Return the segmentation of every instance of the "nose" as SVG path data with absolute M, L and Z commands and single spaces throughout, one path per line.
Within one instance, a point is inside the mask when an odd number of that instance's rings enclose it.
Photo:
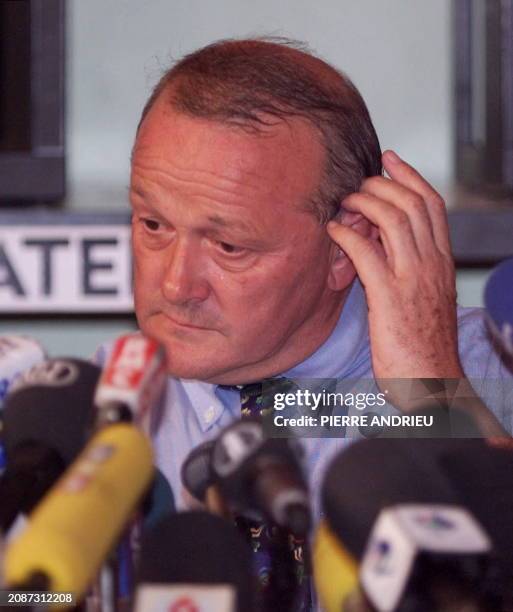
M 178 305 L 182 305 L 194 301 L 203 301 L 208 297 L 209 287 L 205 276 L 205 267 L 201 262 L 197 247 L 186 239 L 177 239 L 170 247 L 169 257 L 162 283 L 162 294 L 168 302 Z

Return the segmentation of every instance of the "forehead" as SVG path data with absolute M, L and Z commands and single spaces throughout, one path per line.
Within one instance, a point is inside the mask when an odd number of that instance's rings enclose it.
M 184 188 L 189 182 L 199 188 L 207 187 L 219 192 L 227 203 L 242 198 L 263 198 L 281 207 L 285 204 L 304 205 L 318 187 L 324 164 L 324 151 L 318 133 L 310 123 L 297 117 L 285 121 L 272 119 L 272 126 L 266 126 L 257 134 L 245 130 L 240 127 L 206 119 L 187 116 L 174 110 L 161 95 L 141 125 L 133 151 L 133 174 L 143 178 L 147 171 L 154 173 L 169 174 L 171 181 L 180 182 Z

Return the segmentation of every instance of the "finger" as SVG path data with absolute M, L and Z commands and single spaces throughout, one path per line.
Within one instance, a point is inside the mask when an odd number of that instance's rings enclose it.
M 376 176 L 364 180 L 360 188 L 360 191 L 376 197 L 400 208 L 409 218 L 415 240 L 419 253 L 424 254 L 428 254 L 432 253 L 435 246 L 431 217 L 428 212 L 426 204 L 423 198 L 417 193 L 395 181 L 381 176 Z
M 343 206 L 350 211 L 362 213 L 372 224 L 378 227 L 385 251 L 390 261 L 390 267 L 397 272 L 412 268 L 412 263 L 419 261 L 420 257 L 408 215 L 398 207 L 385 201 L 368 194 L 358 192 L 349 195 L 344 199 Z
M 447 255 L 451 255 L 451 251 L 448 224 L 446 210 L 444 201 L 441 197 L 425 179 L 411 166 L 402 160 L 397 154 L 392 151 L 385 151 L 382 158 L 385 169 L 391 178 L 420 195 L 425 201 L 428 213 L 431 219 L 434 239 L 438 249 Z
M 363 237 L 356 231 L 335 221 L 330 221 L 326 227 L 328 234 L 332 239 L 346 254 L 351 259 L 356 271 L 364 286 L 372 286 L 373 283 L 382 283 L 390 273 L 389 269 L 377 242 L 368 238 Z

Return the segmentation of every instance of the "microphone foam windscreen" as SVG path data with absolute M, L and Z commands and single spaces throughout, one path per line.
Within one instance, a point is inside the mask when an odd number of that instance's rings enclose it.
M 186 458 L 181 469 L 181 479 L 184 486 L 189 493 L 196 499 L 203 502 L 205 499 L 207 490 L 213 483 L 213 477 L 211 469 L 211 460 L 212 450 L 215 444 L 214 439 L 201 444 L 193 449 Z
M 168 516 L 143 535 L 138 576 L 138 583 L 165 584 L 216 585 L 226 584 L 232 585 L 236 593 L 237 609 L 241 612 L 249 612 L 255 609 L 255 588 L 252 567 L 252 554 L 249 546 L 230 522 L 205 512 L 185 512 Z
M 442 469 L 447 474 L 466 506 L 484 527 L 491 538 L 504 570 L 509 577 L 509 584 L 513 584 L 513 522 L 511 518 L 513 507 L 513 450 L 492 447 L 480 440 L 461 441 L 461 446 L 456 449 L 447 449 L 440 455 L 439 462 Z
M 322 490 L 322 502 L 328 524 L 347 550 L 358 559 L 362 556 L 371 530 L 380 511 L 386 506 L 405 503 L 458 504 L 458 497 L 448 478 L 431 461 L 427 461 L 422 453 L 417 454 L 409 452 L 412 443 L 421 445 L 428 440 L 384 439 L 371 439 L 357 442 L 336 456 L 327 470 Z
M 100 373 L 100 368 L 88 362 L 72 358 L 59 358 L 48 360 L 34 367 L 23 375 L 7 398 L 3 416 L 4 420 L 3 439 L 8 460 L 15 447 L 27 442 L 36 441 L 58 451 L 67 465 L 71 463 L 82 449 L 86 441 L 93 418 L 93 397 Z

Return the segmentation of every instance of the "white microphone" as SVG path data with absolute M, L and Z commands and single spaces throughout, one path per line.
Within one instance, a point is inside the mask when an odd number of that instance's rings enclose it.
M 46 358 L 45 352 L 39 343 L 35 340 L 29 337 L 13 335 L 0 335 L 0 409 L 2 408 L 3 402 L 9 391 L 12 385 L 21 374 Z
M 360 579 L 366 595 L 378 612 L 391 612 L 401 609 L 407 597 L 427 603 L 432 589 L 440 593 L 462 587 L 465 597 L 474 602 L 473 584 L 480 582 L 486 571 L 492 550 L 491 540 L 469 512 L 462 507 L 438 504 L 403 504 L 385 508 L 380 513 L 372 530 L 361 566 Z

